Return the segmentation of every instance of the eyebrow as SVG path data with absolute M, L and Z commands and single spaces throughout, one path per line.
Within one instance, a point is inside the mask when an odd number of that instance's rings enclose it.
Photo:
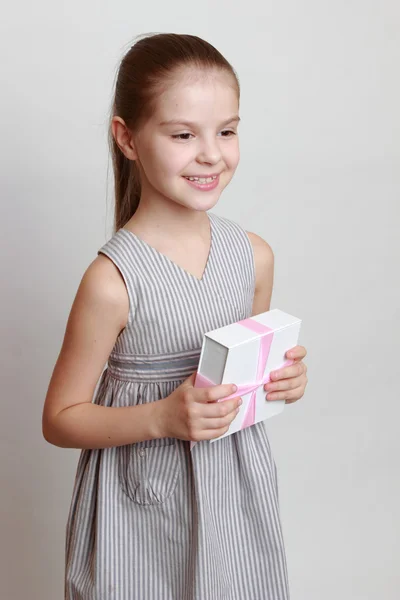
M 169 120 L 160 122 L 159 124 L 160 126 L 171 125 L 185 125 L 191 127 L 195 127 L 196 123 L 188 121 L 176 119 L 172 120 Z M 235 115 L 233 116 L 222 123 L 221 126 L 222 127 L 234 121 L 238 122 L 239 124 L 241 118 L 237 115 Z

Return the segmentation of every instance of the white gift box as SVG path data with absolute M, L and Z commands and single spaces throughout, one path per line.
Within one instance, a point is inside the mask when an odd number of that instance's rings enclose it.
M 238 391 L 220 400 L 223 401 L 240 395 L 243 401 L 238 414 L 232 422 L 228 431 L 223 435 L 210 441 L 214 442 L 255 423 L 265 420 L 283 411 L 286 400 L 277 400 L 267 401 L 264 386 L 269 380 L 270 372 L 295 362 L 286 358 L 285 353 L 298 344 L 301 320 L 278 309 L 274 309 L 203 334 L 203 342 L 194 387 L 205 387 L 228 383 L 238 385 Z

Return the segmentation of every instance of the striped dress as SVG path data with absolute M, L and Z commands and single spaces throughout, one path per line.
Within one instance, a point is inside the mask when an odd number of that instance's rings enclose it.
M 65 600 L 287 600 L 289 596 L 285 554 L 279 512 L 277 472 L 264 425 L 260 423 L 215 442 L 201 441 L 190 451 L 188 442 L 172 438 L 165 438 L 105 449 L 83 450 L 80 455 L 66 531 Z M 150 402 L 167 396 L 197 369 L 204 333 L 251 316 L 255 282 L 253 249 L 245 230 L 232 220 L 208 212 L 211 229 L 211 247 L 203 277 L 198 279 L 128 230 L 121 229 L 98 251 L 110 258 L 118 268 L 126 284 L 130 305 L 127 325 L 119 336 L 98 385 L 93 402 L 103 406 L 130 406 Z

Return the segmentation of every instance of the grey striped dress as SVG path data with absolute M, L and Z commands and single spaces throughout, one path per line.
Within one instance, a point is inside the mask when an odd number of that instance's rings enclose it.
M 100 450 L 83 450 L 80 456 L 67 526 L 66 547 L 65 600 L 287 600 L 289 596 L 285 554 L 279 512 L 277 472 L 264 425 L 260 423 L 213 443 L 200 441 L 190 453 L 189 442 L 167 438 Z M 109 257 L 120 270 L 128 291 L 130 308 L 127 326 L 118 338 L 100 380 L 93 402 L 114 407 L 142 404 L 166 397 L 197 369 L 204 332 L 251 316 L 255 280 L 253 250 L 245 230 L 234 221 L 209 213 L 212 241 L 207 264 L 202 279 L 196 278 L 128 230 L 121 229 L 98 251 Z

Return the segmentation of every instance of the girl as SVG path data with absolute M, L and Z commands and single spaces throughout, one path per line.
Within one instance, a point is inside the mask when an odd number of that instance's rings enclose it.
M 239 83 L 231 65 L 213 46 L 193 35 L 159 34 L 138 40 L 123 59 L 118 73 L 110 129 L 116 192 L 115 232 L 83 275 L 69 318 L 63 344 L 50 382 L 43 413 L 44 438 L 56 446 L 82 448 L 67 526 L 65 596 L 66 600 L 286 600 L 289 596 L 286 563 L 279 515 L 277 475 L 264 424 L 259 423 L 212 444 L 207 441 L 224 434 L 237 413 L 241 398 L 215 402 L 235 391 L 232 383 L 200 389 L 193 388 L 204 333 L 269 309 L 273 277 L 273 255 L 269 245 L 234 222 L 206 211 L 214 207 L 238 166 Z M 297 345 L 289 356 L 296 361 L 267 386 L 270 399 L 299 400 L 306 386 L 305 348 Z M 190 453 L 189 439 L 199 442 Z

